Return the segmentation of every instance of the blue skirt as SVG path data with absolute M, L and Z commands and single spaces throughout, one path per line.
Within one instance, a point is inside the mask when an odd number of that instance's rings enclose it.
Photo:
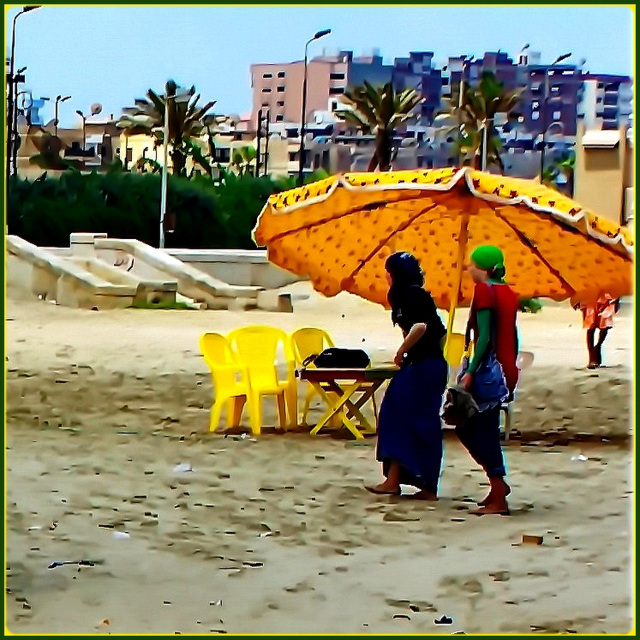
M 387 476 L 390 463 L 395 460 L 401 466 L 400 482 L 437 494 L 443 451 L 442 428 L 440 415 L 443 396 L 447 385 L 448 371 L 446 361 L 441 357 L 430 357 L 417 362 L 404 365 L 391 381 L 383 399 L 380 410 L 376 458 L 383 463 L 383 473 Z

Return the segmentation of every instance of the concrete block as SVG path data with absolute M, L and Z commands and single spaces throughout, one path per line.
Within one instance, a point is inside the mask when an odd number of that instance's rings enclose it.
M 257 307 L 262 310 L 289 313 L 293 313 L 293 307 L 290 293 L 279 293 L 276 291 L 265 290 L 258 293 L 257 302 Z

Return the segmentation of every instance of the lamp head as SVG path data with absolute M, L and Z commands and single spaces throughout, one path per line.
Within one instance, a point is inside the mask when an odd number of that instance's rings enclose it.
M 84 115 L 82 111 L 80 110 L 76 110 L 76 112 L 79 116 L 84 117 Z
M 318 39 L 322 37 L 331 33 L 331 29 L 325 29 L 323 30 L 317 31 L 313 37 L 314 40 Z
M 23 7 L 22 12 L 23 13 L 24 13 L 41 8 L 41 5 L 29 5 L 31 6 L 27 6 Z
M 568 53 L 558 57 L 553 64 L 556 64 L 568 58 L 572 55 L 572 53 Z

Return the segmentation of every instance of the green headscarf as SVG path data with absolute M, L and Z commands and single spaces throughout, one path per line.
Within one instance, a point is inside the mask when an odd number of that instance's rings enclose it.
M 488 272 L 491 279 L 502 282 L 506 272 L 504 264 L 504 257 L 503 253 L 498 247 L 491 245 L 483 245 L 478 247 L 472 252 L 470 257 L 472 262 L 479 268 Z

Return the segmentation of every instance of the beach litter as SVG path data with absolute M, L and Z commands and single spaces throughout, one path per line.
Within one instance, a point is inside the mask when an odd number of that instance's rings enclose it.
M 112 535 L 114 539 L 121 539 L 121 540 L 130 538 L 130 534 L 126 532 L 122 531 L 113 531 Z
M 434 620 L 434 623 L 439 625 L 442 624 L 452 624 L 454 620 L 450 617 L 446 615 L 442 615 L 439 619 Z
M 180 463 L 173 468 L 173 472 L 176 473 L 180 473 L 193 472 L 194 470 L 191 465 L 190 463 Z
M 531 535 L 523 534 L 522 537 L 522 543 L 526 544 L 530 544 L 541 545 L 543 541 L 543 536 Z
M 80 560 L 78 561 L 55 561 L 48 565 L 48 569 L 52 569 L 66 565 L 90 566 L 91 568 L 97 564 L 101 564 L 104 562 L 100 560 Z
M 588 459 L 587 457 L 582 454 L 578 454 L 580 455 L 575 455 L 571 457 L 571 461 L 587 461 Z

